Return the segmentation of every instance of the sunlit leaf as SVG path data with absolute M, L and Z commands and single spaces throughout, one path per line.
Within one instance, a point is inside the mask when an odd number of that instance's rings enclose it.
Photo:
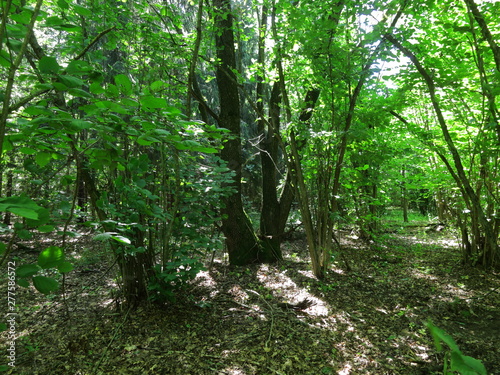
M 44 269 L 49 268 L 57 267 L 64 259 L 64 252 L 60 247 L 56 246 L 50 246 L 44 250 L 39 254 L 38 261 L 38 265 Z
M 89 9 L 77 4 L 73 4 L 72 6 L 74 11 L 78 14 L 84 17 L 88 17 L 92 16 L 92 11 L 90 10 Z
M 131 240 L 123 236 L 119 235 L 112 235 L 111 238 L 121 243 L 127 244 L 131 244 Z
M 47 152 L 38 152 L 35 157 L 35 160 L 37 164 L 41 167 L 45 167 L 50 161 L 52 158 L 52 154 Z

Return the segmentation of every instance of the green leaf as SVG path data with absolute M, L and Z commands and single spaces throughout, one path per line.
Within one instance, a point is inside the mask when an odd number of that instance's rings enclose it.
M 166 84 L 162 81 L 154 81 L 150 86 L 150 87 L 152 91 L 156 91 L 160 90 L 166 86 Z
M 29 277 L 33 276 L 38 273 L 40 269 L 37 265 L 29 264 L 25 264 L 27 265 L 22 265 L 16 268 L 16 275 L 19 277 Z
M 119 91 L 117 86 L 113 84 L 109 84 L 106 89 L 106 91 L 105 93 L 108 98 L 115 98 L 119 96 Z
M 77 4 L 73 4 L 73 9 L 75 12 L 76 13 L 84 17 L 88 17 L 92 16 L 92 11 L 87 8 L 84 7 Z
M 53 74 L 57 73 L 60 69 L 60 67 L 57 61 L 54 57 L 44 56 L 39 61 L 38 66 L 41 73 L 48 74 Z
M 84 90 L 77 88 L 72 88 L 68 90 L 68 93 L 75 97 L 89 98 L 93 98 L 94 96 L 90 93 Z
M 17 235 L 20 239 L 25 240 L 31 240 L 33 236 L 33 235 L 29 230 L 25 229 L 22 229 L 17 231 Z
M 38 260 L 38 264 L 42 269 L 53 268 L 58 266 L 64 259 L 64 252 L 60 247 L 56 246 L 51 246 L 43 250 L 39 255 Z
M 142 136 L 138 137 L 137 142 L 139 145 L 146 146 L 150 145 L 153 143 L 162 142 L 156 138 L 150 136 L 144 135 L 140 135 Z
M 87 62 L 82 60 L 74 60 L 69 63 L 65 70 L 66 73 L 71 75 L 74 74 L 84 74 L 89 72 L 93 70 L 92 66 Z
M 43 106 L 39 106 L 35 105 L 34 106 L 30 106 L 24 109 L 24 111 L 25 113 L 33 116 L 44 115 L 51 115 L 52 113 L 50 110 Z
M 72 119 L 70 122 L 72 128 L 79 131 L 80 130 L 87 129 L 91 128 L 93 124 L 90 122 L 83 120 L 76 119 Z
M 97 95 L 101 94 L 105 92 L 105 90 L 101 85 L 99 82 L 94 82 L 90 85 L 89 89 L 91 93 Z
M 131 240 L 123 236 L 119 235 L 112 235 L 111 238 L 121 243 L 127 244 L 131 244 Z
M 73 265 L 70 262 L 64 261 L 57 266 L 58 271 L 62 273 L 67 273 L 73 270 L 74 269 Z
M 37 228 L 39 232 L 43 233 L 47 233 L 51 232 L 56 228 L 52 225 L 43 225 Z
M 132 94 L 132 83 L 127 75 L 123 74 L 118 74 L 120 75 L 115 76 L 115 82 L 118 87 L 120 91 L 123 95 L 128 96 Z
M 132 242 L 127 238 L 123 236 L 119 235 L 118 235 L 114 232 L 106 232 L 98 234 L 92 238 L 95 240 L 99 240 L 103 241 L 105 240 L 112 239 L 117 241 L 121 243 L 129 244 Z
M 84 82 L 80 79 L 76 77 L 69 75 L 60 75 L 59 77 L 59 81 L 63 84 L 69 88 L 77 88 L 83 86 Z
M 203 146 L 203 145 L 196 141 L 192 140 L 183 140 L 185 141 L 177 142 L 175 143 L 175 147 L 179 150 L 187 150 L 195 152 L 208 153 L 217 153 L 218 151 L 216 148 Z
M 34 277 L 33 278 L 33 283 L 36 289 L 40 292 L 44 294 L 48 294 L 55 291 L 59 288 L 59 284 L 58 283 L 55 279 L 43 276 L 36 276 Z
M 144 96 L 140 98 L 140 101 L 141 105 L 147 108 L 152 109 L 157 109 L 164 108 L 168 106 L 166 100 L 162 98 L 158 98 L 151 96 Z
M 18 285 L 24 287 L 29 288 L 30 284 L 29 284 L 28 280 L 24 279 L 18 279 L 17 282 Z
M 110 101 L 103 100 L 103 101 L 96 102 L 95 105 L 99 108 L 105 108 L 117 113 L 122 114 L 129 114 L 129 110 L 125 107 L 117 103 Z
M 38 151 L 34 149 L 27 147 L 22 147 L 18 150 L 22 153 L 28 155 L 32 155 L 37 153 Z
M 94 236 L 93 239 L 94 240 L 103 241 L 107 240 L 111 238 L 111 234 L 108 232 L 104 232 L 106 233 L 100 233 Z
M 39 212 L 42 208 L 29 198 L 25 196 L 14 196 L 12 197 L 0 198 L 0 211 L 8 211 L 20 216 L 31 219 L 37 220 L 39 217 Z
M 0 50 L 0 66 L 9 68 L 11 64 L 10 61 L 10 57 L 6 50 L 2 50 L 1 52 Z
M 38 215 L 37 219 L 35 219 L 27 218 L 26 223 L 27 227 L 38 227 L 43 225 L 47 223 L 50 219 L 50 211 L 44 207 L 40 207 L 40 208 L 36 210 L 37 215 Z
M 451 362 L 450 371 L 458 371 L 462 375 L 486 375 L 487 373 L 485 368 L 481 361 L 471 357 L 463 355 L 459 352 L 452 351 L 451 356 Z
M 38 152 L 35 157 L 35 161 L 40 167 L 44 167 L 49 163 L 52 158 L 52 154 L 47 152 Z
M 120 101 L 121 104 L 124 105 L 134 107 L 138 107 L 139 105 L 139 103 L 135 100 L 128 98 L 122 98 Z
M 9 17 L 19 23 L 24 24 L 28 24 L 30 21 L 32 13 L 26 10 L 25 10 L 20 13 L 16 14 L 9 15 L 11 16 Z
M 69 4 L 64 0 L 58 0 L 57 3 L 57 4 L 60 8 L 64 10 L 68 10 L 69 8 Z
M 452 337 L 439 328 L 435 326 L 430 322 L 426 323 L 426 324 L 431 333 L 431 334 L 434 339 L 435 346 L 438 351 L 442 350 L 441 343 L 441 342 L 445 342 L 448 346 L 452 351 L 460 353 L 459 347 L 458 346 Z

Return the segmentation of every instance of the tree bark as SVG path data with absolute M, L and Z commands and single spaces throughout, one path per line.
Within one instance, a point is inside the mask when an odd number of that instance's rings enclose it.
M 262 203 L 260 219 L 260 237 L 262 244 L 262 253 L 261 257 L 266 262 L 271 262 L 281 260 L 282 256 L 280 245 L 284 228 L 280 228 L 281 206 L 277 191 L 278 153 L 279 148 L 277 139 L 274 134 L 279 131 L 280 95 L 279 84 L 275 83 L 272 90 L 269 109 L 271 126 L 265 132 L 263 124 L 259 126 L 259 132 L 262 138 L 260 145 L 260 149 L 262 180 Z
M 481 33 L 483 37 L 488 43 L 493 54 L 494 59 L 497 71 L 500 72 L 500 46 L 495 42 L 494 38 L 489 29 L 484 16 L 480 11 L 474 1 L 475 0 L 464 0 L 464 1 L 474 17 L 474 18 L 480 27 Z
M 218 118 L 220 127 L 230 130 L 230 138 L 225 144 L 220 154 L 222 158 L 233 172 L 233 181 L 227 184 L 234 190 L 232 194 L 224 198 L 222 205 L 222 230 L 226 238 L 226 242 L 230 263 L 234 265 L 244 265 L 259 262 L 259 252 L 260 246 L 249 219 L 244 210 L 242 200 L 241 177 L 242 173 L 240 127 L 240 104 L 237 79 L 235 72 L 236 66 L 233 26 L 230 0 L 214 0 L 213 5 L 215 13 L 215 24 L 216 32 L 215 42 L 219 63 L 216 69 L 216 76 L 219 95 L 220 112 Z

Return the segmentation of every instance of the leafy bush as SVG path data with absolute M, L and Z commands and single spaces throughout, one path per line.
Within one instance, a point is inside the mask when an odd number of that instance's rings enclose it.
M 204 269 L 203 265 L 196 259 L 191 258 L 185 255 L 181 255 L 175 260 L 167 263 L 163 267 L 159 264 L 155 266 L 156 278 L 147 285 L 150 292 L 150 299 L 154 301 L 163 302 L 174 302 L 176 298 L 176 294 L 187 287 L 188 282 L 192 280 L 197 276 L 198 272 Z

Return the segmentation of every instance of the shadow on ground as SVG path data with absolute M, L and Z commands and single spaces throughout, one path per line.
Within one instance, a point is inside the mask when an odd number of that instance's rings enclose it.
M 327 281 L 319 281 L 311 276 L 305 242 L 299 239 L 285 245 L 285 260 L 279 264 L 235 268 L 217 260 L 210 271 L 202 272 L 193 284 L 175 304 L 142 306 L 134 311 L 119 310 L 114 302 L 112 273 L 104 260 L 98 259 L 78 267 L 68 278 L 66 303 L 58 296 L 48 299 L 31 290 L 20 290 L 18 300 L 19 313 L 16 368 L 11 372 L 17 374 L 347 374 L 441 374 L 444 354 L 436 352 L 423 323 L 429 319 L 454 337 L 463 353 L 483 361 L 490 374 L 498 374 L 500 353 L 499 279 L 497 274 L 460 266 L 458 249 L 447 246 L 443 236 L 420 241 L 414 236 L 392 235 L 379 243 L 368 246 L 346 236 L 343 242 L 344 257 L 349 260 L 352 271 L 345 273 L 343 261 L 334 262 Z M 294 304 L 308 298 L 313 304 L 304 310 L 295 310 L 282 303 Z

